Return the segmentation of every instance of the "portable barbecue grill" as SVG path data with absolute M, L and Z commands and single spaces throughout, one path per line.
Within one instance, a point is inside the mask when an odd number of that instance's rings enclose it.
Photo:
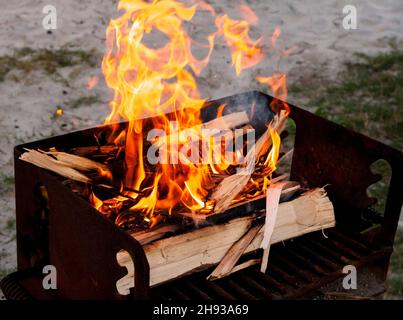
M 7 299 L 163 299 L 282 299 L 310 297 L 327 288 L 341 288 L 342 267 L 353 264 L 358 270 L 358 283 L 367 282 L 365 295 L 375 295 L 386 291 L 385 282 L 403 198 L 403 153 L 358 133 L 352 131 L 290 104 L 291 112 L 289 116 L 296 124 L 295 144 L 290 178 L 312 188 L 327 185 L 328 194 L 335 208 L 336 227 L 326 230 L 327 239 L 319 232 L 312 233 L 272 246 L 267 273 L 263 274 L 254 266 L 213 282 L 205 280 L 209 271 L 198 273 L 151 288 L 149 286 L 149 266 L 142 246 L 128 233 L 120 229 L 62 183 L 61 177 L 18 159 L 24 148 L 62 147 L 66 149 L 94 144 L 94 133 L 102 141 L 103 133 L 110 127 L 106 126 L 71 133 L 15 147 L 15 165 L 18 271 L 3 279 L 1 287 Z M 265 129 L 264 125 L 271 116 L 268 106 L 273 97 L 257 92 L 250 92 L 210 102 L 203 110 L 202 115 L 205 121 L 215 114 L 218 106 L 226 101 L 226 113 L 248 109 L 249 116 L 253 110 L 252 124 L 259 131 Z M 379 159 L 384 159 L 390 164 L 392 171 L 385 212 L 379 213 L 370 208 L 374 201 L 367 194 L 367 188 L 382 177 L 371 173 L 370 166 Z M 126 270 L 116 263 L 116 253 L 123 249 L 129 253 L 133 261 L 135 270 L 135 287 L 128 296 L 119 295 L 115 282 L 126 274 Z M 57 290 L 44 290 L 42 286 L 42 267 L 50 263 L 57 268 Z

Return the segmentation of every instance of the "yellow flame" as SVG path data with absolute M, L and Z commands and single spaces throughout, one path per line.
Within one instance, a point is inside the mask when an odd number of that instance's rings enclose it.
M 130 210 L 140 211 L 154 223 L 153 214 L 156 209 L 161 209 L 171 212 L 176 205 L 183 205 L 193 210 L 203 208 L 208 187 L 211 183 L 211 175 L 225 172 L 231 164 L 222 154 L 222 143 L 209 142 L 209 150 L 210 154 L 208 163 L 193 163 L 186 160 L 186 156 L 180 153 L 181 147 L 190 143 L 180 134 L 186 129 L 193 128 L 198 136 L 202 138 L 200 110 L 206 101 L 200 97 L 195 76 L 200 74 L 209 61 L 216 39 L 221 37 L 231 50 L 232 63 L 238 76 L 245 69 L 254 66 L 264 59 L 261 39 L 253 40 L 249 37 L 250 23 L 257 23 L 257 17 L 250 8 L 243 4 L 240 9 L 246 20 L 235 20 L 226 15 L 217 15 L 212 6 L 202 1 L 197 1 L 196 5 L 187 6 L 176 0 L 120 0 L 118 5 L 121 15 L 110 21 L 106 31 L 106 51 L 102 64 L 102 68 L 106 83 L 114 92 L 113 100 L 110 102 L 111 112 L 104 122 L 113 125 L 114 131 L 110 138 L 110 142 L 120 146 L 124 144 L 125 158 L 124 164 L 125 174 L 123 186 L 146 192 L 147 196 L 137 197 L 138 201 Z M 166 139 L 164 147 L 168 153 L 169 159 L 179 159 L 178 163 L 150 165 L 145 159 L 146 153 L 144 139 L 146 129 L 151 127 L 174 133 L 178 138 L 174 141 Z M 205 38 L 206 55 L 202 58 L 196 58 L 192 53 L 192 45 L 199 45 L 189 36 L 184 25 L 192 19 L 198 9 L 208 11 L 214 19 L 216 30 Z M 147 44 L 147 34 L 162 33 L 166 40 L 162 47 L 154 48 Z M 267 165 L 274 166 L 278 155 L 278 148 L 273 146 Z M 123 119 L 128 121 L 128 128 L 122 131 L 116 123 Z M 175 121 L 178 127 L 173 130 L 170 126 L 171 121 Z M 233 154 L 239 159 L 241 150 L 234 150 Z M 224 106 L 217 111 L 220 117 Z M 274 143 L 276 133 L 272 133 Z

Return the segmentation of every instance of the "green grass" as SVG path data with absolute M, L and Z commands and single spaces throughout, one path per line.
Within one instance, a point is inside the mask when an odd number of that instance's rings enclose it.
M 15 228 L 16 221 L 15 218 L 11 218 L 7 220 L 6 225 L 6 229 L 9 230 L 14 230 Z
M 356 61 L 347 63 L 336 84 L 326 86 L 320 85 L 308 89 L 310 97 L 310 105 L 317 107 L 316 113 L 329 119 L 382 141 L 399 149 L 403 149 L 403 55 L 403 51 L 393 51 L 375 56 L 369 56 L 362 54 L 356 54 Z M 300 93 L 306 95 L 305 90 Z
M 76 99 L 70 102 L 69 104 L 72 109 L 78 108 L 82 106 L 90 105 L 101 101 L 100 97 L 97 95 L 93 95 L 89 96 L 83 96 Z
M 41 71 L 47 75 L 54 76 L 59 68 L 81 66 L 85 65 L 91 67 L 95 67 L 100 62 L 100 58 L 95 50 L 91 50 L 87 51 L 75 48 L 70 45 L 66 45 L 57 49 L 48 49 L 44 48 L 38 49 L 34 49 L 27 47 L 16 49 L 12 54 L 0 56 L 0 81 L 4 81 L 9 74 L 13 73 L 12 79 L 17 81 L 35 71 Z M 18 71 L 18 75 L 14 74 Z
M 0 269 L 0 280 L 1 280 L 8 275 L 13 272 L 17 270 L 16 269 L 12 269 L 10 268 L 8 269 Z
M 13 176 L 0 173 L 0 192 L 4 193 L 3 194 L 11 191 L 12 190 L 13 190 L 15 180 Z
M 13 176 L 9 175 L 0 174 L 0 184 L 7 186 L 11 186 L 14 185 L 15 180 Z
M 398 298 L 403 299 L 403 230 L 398 230 L 395 240 L 394 248 L 394 252 L 392 255 L 390 263 L 391 274 L 388 280 L 388 284 L 389 288 L 388 293 L 388 297 L 393 298 Z

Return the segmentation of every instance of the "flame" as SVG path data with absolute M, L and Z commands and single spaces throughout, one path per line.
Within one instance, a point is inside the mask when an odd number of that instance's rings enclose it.
M 232 54 L 232 64 L 235 68 L 236 74 L 239 75 L 243 69 L 249 68 L 257 64 L 262 61 L 264 57 L 261 44 L 261 39 L 254 41 L 249 37 L 249 23 L 244 20 L 236 20 L 230 19 L 227 15 L 216 17 L 216 25 L 219 31 L 219 34 L 222 34 L 231 50 Z
M 293 46 L 289 48 L 281 51 L 281 56 L 286 57 L 287 57 L 298 49 L 298 47 L 297 46 Z
M 54 114 L 56 118 L 61 117 L 64 113 L 64 112 L 63 108 L 59 106 L 59 108 L 58 106 Z
M 94 207 L 95 208 L 98 210 L 100 210 L 103 204 L 103 201 L 98 198 L 93 192 L 91 192 L 89 198 L 91 203 Z
M 281 141 L 280 137 L 277 131 L 270 127 L 269 128 L 270 134 L 272 141 L 272 147 L 264 163 L 265 166 L 271 168 L 272 171 L 275 171 L 276 167 L 276 164 L 278 159 Z
M 246 20 L 235 20 L 226 15 L 217 15 L 212 6 L 202 1 L 188 6 L 176 0 L 120 0 L 118 5 L 121 15 L 110 21 L 106 31 L 106 51 L 102 64 L 102 69 L 106 83 L 114 92 L 113 100 L 110 102 L 111 112 L 104 122 L 113 126 L 114 130 L 110 137 L 110 142 L 120 146 L 124 144 L 125 158 L 124 162 L 125 178 L 122 182 L 122 192 L 137 198 L 136 194 L 123 190 L 123 186 L 142 191 L 145 195 L 140 197 L 130 210 L 140 213 L 149 221 L 156 223 L 155 211 L 165 211 L 172 212 L 173 207 L 180 205 L 196 211 L 205 208 L 208 192 L 208 186 L 212 184 L 212 175 L 224 173 L 232 163 L 223 157 L 221 150 L 225 147 L 225 143 L 208 138 L 208 161 L 197 163 L 188 160 L 186 152 L 180 151 L 192 143 L 184 132 L 190 129 L 195 137 L 203 138 L 200 111 L 206 101 L 199 94 L 196 77 L 209 62 L 215 42 L 219 38 L 225 41 L 231 52 L 232 64 L 238 76 L 246 68 L 251 68 L 263 60 L 262 39 L 253 40 L 249 35 L 251 24 L 257 23 L 257 17 L 249 7 L 244 4 L 239 9 Z M 170 160 L 176 161 L 151 165 L 145 161 L 146 152 L 145 134 L 149 127 L 166 131 L 170 138 L 161 140 L 162 149 Z M 187 32 L 185 26 L 195 15 L 197 9 L 209 12 L 215 21 L 216 31 L 208 35 L 203 44 L 194 41 Z M 266 165 L 274 167 L 278 157 L 279 139 L 273 129 L 272 135 L 273 147 L 266 160 Z M 165 43 L 156 49 L 147 43 L 147 35 L 157 33 L 164 35 Z M 279 92 L 285 90 L 279 83 L 280 79 L 261 78 L 262 82 L 266 82 Z M 203 46 L 206 50 L 205 56 L 197 59 L 192 53 L 192 46 Z M 128 121 L 127 129 L 121 130 L 117 122 L 123 119 Z M 91 200 L 95 207 L 101 208 L 99 201 L 92 193 Z M 233 150 L 234 158 L 239 158 L 241 150 Z M 224 105 L 218 109 L 217 117 L 222 115 Z
M 277 26 L 274 31 L 271 38 L 271 47 L 272 49 L 275 45 L 277 41 L 281 34 L 281 29 Z
M 86 86 L 88 90 L 92 90 L 95 86 L 96 87 L 99 81 L 99 78 L 96 76 L 94 76 L 90 78 L 89 79 L 87 82 L 87 86 Z
M 256 25 L 258 22 L 258 18 L 257 16 L 249 6 L 244 3 L 243 2 L 240 6 L 240 11 L 242 16 L 248 23 L 252 25 Z
M 271 107 L 274 112 L 278 112 L 282 109 L 286 110 L 287 114 L 289 113 L 289 105 L 285 102 L 287 97 L 286 74 L 278 72 L 269 77 L 256 77 L 257 81 L 263 84 L 267 84 L 271 88 L 273 95 L 277 99 L 273 99 L 272 104 L 271 102 Z M 282 100 L 283 101 L 276 100 L 278 99 Z

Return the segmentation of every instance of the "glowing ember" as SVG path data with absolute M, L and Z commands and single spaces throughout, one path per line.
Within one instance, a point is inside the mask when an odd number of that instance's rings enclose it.
M 59 106 L 59 108 L 58 106 L 54 114 L 56 118 L 61 117 L 64 113 L 64 112 L 63 108 Z

